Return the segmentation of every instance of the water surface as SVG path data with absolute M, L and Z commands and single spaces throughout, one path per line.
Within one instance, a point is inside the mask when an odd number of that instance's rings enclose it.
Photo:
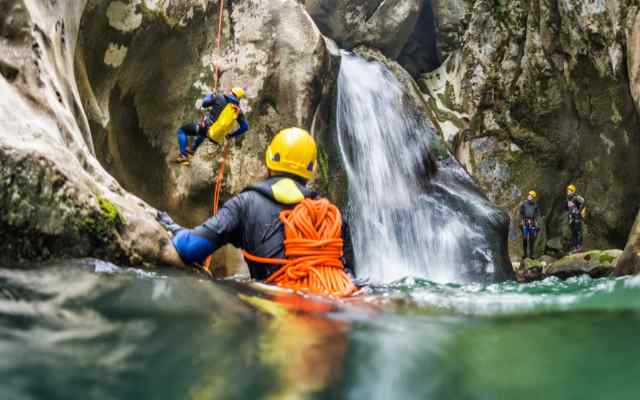
M 5 399 L 175 399 L 294 398 L 330 399 L 635 399 L 640 389 L 638 337 L 640 330 L 640 278 L 594 279 L 580 277 L 563 282 L 555 279 L 529 284 L 440 284 L 412 278 L 368 289 L 355 300 L 345 304 L 310 301 L 300 297 L 262 295 L 240 280 L 213 282 L 184 274 L 136 271 L 93 260 L 80 260 L 40 265 L 35 269 L 0 269 L 0 392 Z

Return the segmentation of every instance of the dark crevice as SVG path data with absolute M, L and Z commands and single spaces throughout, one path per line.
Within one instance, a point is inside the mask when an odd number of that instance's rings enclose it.
M 365 19 L 365 23 L 367 23 L 372 19 L 385 3 L 385 0 L 381 0 L 375 8 L 367 15 Z
M 424 73 L 430 72 L 438 68 L 442 63 L 442 58 L 437 47 L 437 38 L 434 13 L 431 0 L 426 0 L 421 13 L 418 19 L 414 30 L 398 58 L 398 62 L 413 76 L 416 77 Z
M 0 73 L 7 81 L 11 83 L 15 81 L 19 73 L 19 71 L 16 67 L 5 62 L 1 60 L 0 61 Z

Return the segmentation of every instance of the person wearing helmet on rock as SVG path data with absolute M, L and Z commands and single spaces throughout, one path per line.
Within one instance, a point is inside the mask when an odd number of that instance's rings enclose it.
M 266 258 L 285 258 L 284 245 L 285 234 L 283 225 L 278 216 L 282 210 L 291 209 L 306 198 L 315 198 L 319 195 L 306 185 L 312 178 L 317 167 L 317 148 L 314 138 L 306 130 L 299 128 L 289 128 L 280 131 L 274 138 L 265 153 L 265 161 L 269 176 L 264 180 L 248 187 L 225 203 L 216 216 L 212 217 L 194 229 L 185 229 L 173 223 L 166 213 L 159 213 L 158 219 L 173 233 L 172 241 L 182 261 L 188 265 L 201 264 L 216 250 L 227 244 L 243 249 L 254 256 Z M 264 280 L 281 267 L 280 265 L 267 265 L 247 260 L 251 277 L 258 280 Z M 352 248 L 347 224 L 343 224 L 342 233 L 344 244 L 344 253 L 343 262 L 347 271 L 353 274 Z
M 201 109 L 208 109 L 201 121 L 184 125 L 178 129 L 177 133 L 179 148 L 179 154 L 174 161 L 185 165 L 189 165 L 189 157 L 194 155 L 200 145 L 208 138 L 217 143 L 222 143 L 226 137 L 239 137 L 250 128 L 240 107 L 240 101 L 245 95 L 245 89 L 238 87 L 234 87 L 228 94 L 221 94 L 211 93 L 202 99 L 201 104 Z M 195 137 L 189 146 L 189 136 Z
M 575 184 L 571 184 L 566 187 L 567 199 L 566 207 L 568 214 L 568 220 L 571 232 L 570 252 L 578 252 L 582 250 L 583 237 L 582 226 L 583 214 L 585 210 L 585 199 L 581 196 L 577 194 L 577 189 Z
M 533 252 L 538 231 L 538 219 L 540 216 L 540 209 L 537 200 L 537 193 L 532 190 L 528 192 L 527 198 L 520 206 L 520 212 L 522 232 L 523 248 L 523 259 L 528 258 L 533 258 Z

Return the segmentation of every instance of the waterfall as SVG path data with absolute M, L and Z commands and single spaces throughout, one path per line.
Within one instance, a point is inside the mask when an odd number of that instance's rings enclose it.
M 381 63 L 367 61 L 355 55 L 344 52 L 338 82 L 337 115 L 337 131 L 338 141 L 349 183 L 350 222 L 357 265 L 357 275 L 376 281 L 388 282 L 408 276 L 425 277 L 442 283 L 468 280 L 470 274 L 489 279 L 500 278 L 505 263 L 506 243 L 495 243 L 505 230 L 505 216 L 482 195 L 466 172 L 448 152 L 431 126 L 409 102 L 398 79 Z

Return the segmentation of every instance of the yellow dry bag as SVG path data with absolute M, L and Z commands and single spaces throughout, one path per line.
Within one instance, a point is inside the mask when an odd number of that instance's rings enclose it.
M 219 144 L 223 142 L 226 136 L 234 131 L 238 127 L 237 119 L 241 112 L 240 107 L 234 104 L 227 104 L 220 114 L 216 121 L 212 124 L 208 130 L 208 138 Z

